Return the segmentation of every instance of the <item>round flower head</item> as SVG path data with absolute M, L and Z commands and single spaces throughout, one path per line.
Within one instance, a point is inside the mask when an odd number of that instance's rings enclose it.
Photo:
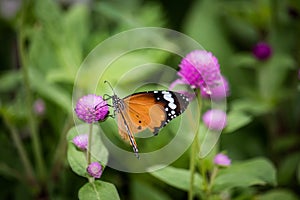
M 222 76 L 221 75 L 221 80 L 219 84 L 216 86 L 210 89 L 210 93 L 204 90 L 201 90 L 201 96 L 204 98 L 211 98 L 213 100 L 217 100 L 215 101 L 221 100 L 225 98 L 229 95 L 229 85 L 227 80 Z
M 187 54 L 185 58 L 183 58 L 179 66 L 180 66 L 180 70 L 178 74 L 181 78 L 183 82 L 190 85 L 193 88 L 199 88 L 203 90 L 210 91 L 210 88 L 213 87 L 219 83 L 220 79 L 220 67 L 217 58 L 210 52 L 208 52 L 204 50 L 195 50 Z
M 101 96 L 98 96 L 93 94 L 89 94 L 89 95 L 81 97 L 78 101 L 76 105 L 75 111 L 78 117 L 79 118 L 88 123 L 90 123 L 97 122 L 97 121 L 105 119 L 106 115 L 107 116 L 109 108 L 108 109 L 107 102 L 104 101 Z
M 44 114 L 45 112 L 45 104 L 44 100 L 40 99 L 38 99 L 34 102 L 33 107 L 33 109 L 36 114 L 40 116 Z
M 223 166 L 229 166 L 231 163 L 231 161 L 227 155 L 220 153 L 218 154 L 214 157 L 214 162 L 216 165 Z
M 227 117 L 225 112 L 221 110 L 215 109 L 211 109 L 213 110 L 208 110 L 203 116 L 203 121 L 206 126 L 211 130 L 217 131 L 221 131 L 226 125 L 227 121 Z
M 87 150 L 88 142 L 88 134 L 82 134 L 78 135 L 73 138 L 73 142 L 75 145 L 77 147 L 82 150 Z
M 257 43 L 254 47 L 252 51 L 253 55 L 259 60 L 265 60 L 269 58 L 272 54 L 272 50 L 270 45 L 264 42 L 259 42 L 261 43 Z
M 100 178 L 102 174 L 102 167 L 100 163 L 96 162 L 92 162 L 87 168 L 87 171 L 89 175 L 95 178 Z

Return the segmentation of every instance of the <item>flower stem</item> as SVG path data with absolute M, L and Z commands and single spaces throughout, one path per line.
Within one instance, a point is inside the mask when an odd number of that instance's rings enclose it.
M 89 130 L 88 141 L 87 156 L 87 163 L 88 165 L 91 164 L 91 156 L 92 140 L 93 124 L 91 124 L 93 123 L 89 124 Z
M 24 182 L 25 184 L 29 184 L 28 183 L 24 181 L 24 176 L 18 171 L 9 167 L 6 163 L 0 162 L 0 172 L 1 174 L 5 174 L 5 175 L 16 179 L 20 181 L 18 182 Z
M 191 150 L 190 161 L 190 186 L 188 194 L 188 200 L 192 200 L 193 198 L 193 194 L 194 180 L 195 166 L 196 152 L 197 148 L 196 143 L 197 145 L 196 140 L 198 138 L 195 138 L 192 144 Z
M 89 124 L 89 128 L 88 143 L 88 147 L 86 153 L 87 153 L 86 157 L 87 155 L 87 165 L 89 166 L 91 163 L 91 158 L 92 142 L 92 136 L 93 128 L 93 124 L 91 124 L 93 123 Z M 88 179 L 90 183 L 94 182 L 94 178 L 93 177 L 89 177 Z
M 4 120 L 7 127 L 9 128 L 12 139 L 16 147 L 25 171 L 26 176 L 30 184 L 33 184 L 37 182 L 34 174 L 33 169 L 26 151 L 25 150 L 24 146 L 21 140 L 15 127 L 11 124 L 7 118 L 8 117 L 4 115 Z
M 200 126 L 198 124 L 198 127 L 195 133 L 195 137 L 191 147 L 190 164 L 190 186 L 188 194 L 188 200 L 192 200 L 193 198 L 194 177 L 195 171 L 196 158 L 198 157 L 200 148 L 199 149 L 199 145 L 200 147 L 198 139 L 199 130 Z M 199 110 L 199 118 L 201 118 L 201 111 L 202 103 L 199 90 L 197 92 L 197 98 Z
M 65 122 L 64 127 L 61 134 L 60 135 L 59 141 L 55 152 L 53 158 L 53 164 L 51 172 L 51 176 L 55 178 L 58 174 L 64 162 L 65 156 L 66 156 L 67 142 L 65 138 L 68 131 L 71 127 L 73 121 L 71 117 L 68 117 Z
M 32 107 L 33 103 L 32 98 L 32 92 L 30 87 L 29 70 L 29 64 L 27 61 L 27 57 L 25 51 L 26 47 L 25 46 L 25 41 L 26 39 L 24 35 L 24 30 L 22 29 L 25 29 L 24 22 L 25 21 L 21 20 L 20 26 L 18 43 L 21 63 L 23 75 L 23 79 L 25 90 L 26 96 L 26 100 L 25 100 L 28 116 L 28 120 L 32 141 L 32 147 L 34 154 L 35 161 L 37 166 L 37 172 L 38 176 L 41 180 L 45 180 L 45 167 L 40 144 L 40 139 L 38 133 L 36 120 L 33 111 Z M 21 13 L 22 17 L 20 18 L 25 19 L 26 17 L 27 5 L 24 5 Z
M 208 186 L 207 175 L 207 171 L 205 163 L 204 163 L 202 158 L 200 158 L 198 164 L 198 169 L 202 176 L 202 184 L 200 188 L 204 190 L 205 191 L 207 191 Z
M 206 193 L 208 197 L 210 195 L 213 184 L 214 181 L 217 175 L 219 168 L 218 167 L 214 167 L 214 168 L 211 175 L 207 190 Z

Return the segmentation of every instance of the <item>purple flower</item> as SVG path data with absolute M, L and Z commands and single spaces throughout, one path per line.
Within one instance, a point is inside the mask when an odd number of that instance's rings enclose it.
M 33 109 L 35 114 L 40 116 L 43 115 L 44 115 L 45 111 L 45 105 L 44 100 L 40 99 L 38 99 L 34 102 L 33 107 Z
M 73 138 L 73 142 L 75 145 L 77 147 L 82 150 L 87 150 L 88 142 L 88 134 L 82 134 L 78 135 Z
M 0 13 L 1 17 L 5 18 L 10 19 L 16 16 L 17 12 L 20 10 L 22 3 L 22 1 L 20 0 L 2 0 L 4 1 L 0 1 Z
M 195 50 L 187 54 L 182 60 L 180 64 L 180 69 L 178 73 L 180 77 L 182 82 L 189 85 L 193 88 L 199 88 L 209 93 L 210 88 L 214 87 L 219 84 L 221 78 L 220 73 L 220 67 L 217 58 L 210 52 L 203 50 Z
M 221 83 L 216 86 L 210 89 L 210 94 L 206 91 L 205 90 L 201 90 L 201 96 L 204 98 L 211 98 L 213 100 L 217 100 L 215 101 L 221 100 L 225 98 L 229 95 L 229 85 L 227 80 L 222 76 L 221 77 Z
M 215 109 L 210 109 L 212 110 L 208 110 L 203 116 L 203 121 L 206 126 L 211 130 L 217 131 L 221 131 L 226 125 L 227 121 L 227 117 L 225 112 L 221 110 Z
M 267 60 L 272 54 L 272 50 L 271 46 L 267 43 L 263 42 L 258 42 L 260 43 L 257 43 L 254 47 L 252 51 L 253 55 L 259 60 Z
M 102 167 L 100 163 L 96 162 L 92 162 L 87 168 L 87 171 L 89 175 L 95 178 L 100 178 L 102 174 Z
M 216 165 L 223 166 L 230 166 L 231 162 L 231 161 L 227 155 L 220 153 L 218 154 L 214 157 L 214 162 Z
M 97 121 L 105 119 L 108 113 L 108 109 L 107 102 L 103 100 L 101 96 L 98 96 L 93 94 L 89 94 L 89 95 L 81 97 L 78 101 L 76 105 L 75 111 L 78 117 L 79 118 L 88 123 L 90 123 L 97 122 Z

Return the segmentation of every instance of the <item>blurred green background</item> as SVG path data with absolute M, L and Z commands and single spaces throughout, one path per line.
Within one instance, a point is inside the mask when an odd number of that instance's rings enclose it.
M 231 199 L 300 199 L 300 89 L 298 72 L 300 59 L 300 1 L 294 0 L 233 0 L 190 0 L 186 1 L 150 0 L 141 1 L 137 0 L 104 0 L 100 1 L 92 0 L 0 0 L 0 92 L 1 96 L 0 105 L 0 199 L 77 199 L 78 189 L 87 181 L 71 171 L 66 160 L 66 133 L 73 124 L 72 91 L 76 73 L 84 59 L 97 44 L 115 34 L 132 28 L 150 26 L 170 28 L 181 32 L 195 39 L 207 50 L 212 52 L 218 58 L 222 73 L 229 80 L 231 94 L 227 101 L 230 120 L 220 139 L 220 150 L 225 150 L 232 160 L 242 160 L 258 157 L 265 157 L 271 160 L 277 171 L 277 186 L 260 186 L 248 188 L 235 188 L 230 191 Z M 148 174 L 129 174 L 106 168 L 101 179 L 113 183 L 117 188 L 121 199 L 161 199 L 186 199 L 186 192 L 169 186 Z M 268 42 L 273 52 L 269 59 L 262 61 L 255 58 L 252 53 L 252 48 L 260 41 Z M 170 65 L 177 69 L 179 60 L 162 53 L 155 55 L 155 59 L 161 63 Z M 187 151 L 172 166 L 184 168 L 188 167 L 189 154 Z M 25 166 L 28 161 L 33 167 L 33 173 Z M 20 152 L 26 152 L 28 159 L 24 159 Z M 20 149 L 18 142 L 23 144 L 24 150 Z

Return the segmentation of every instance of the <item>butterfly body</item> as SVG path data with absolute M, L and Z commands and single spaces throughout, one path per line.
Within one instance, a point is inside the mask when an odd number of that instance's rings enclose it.
M 113 104 L 114 111 L 115 117 L 116 115 L 119 131 L 119 133 L 124 140 L 129 140 L 137 157 L 138 157 L 138 150 L 136 142 L 133 135 L 148 128 L 154 135 L 157 135 L 160 129 L 165 126 L 173 119 L 182 114 L 187 107 L 189 103 L 188 98 L 182 94 L 176 92 L 164 90 L 158 90 L 156 91 L 140 92 L 128 96 L 124 98 L 120 98 L 116 95 L 111 96 Z

